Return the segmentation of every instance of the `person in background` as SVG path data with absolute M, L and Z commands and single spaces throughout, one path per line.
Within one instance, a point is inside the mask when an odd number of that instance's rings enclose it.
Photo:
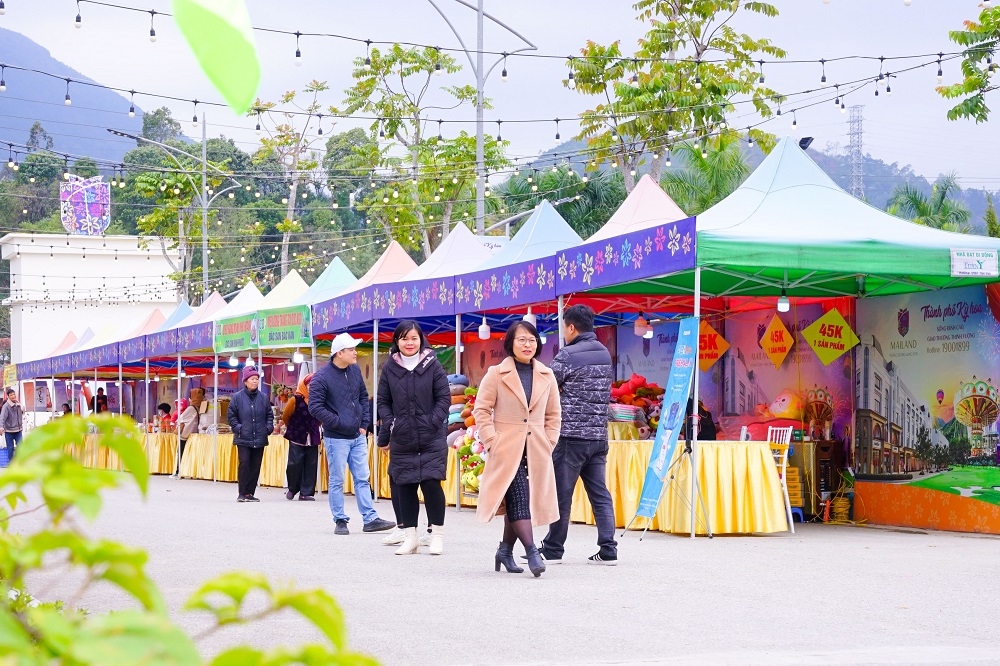
M 717 439 L 717 426 L 712 415 L 700 398 L 698 404 L 698 418 L 697 441 L 713 441 Z M 686 413 L 685 426 L 682 432 L 682 437 L 686 439 L 688 436 L 688 428 L 691 427 L 692 419 L 693 399 L 689 398 L 687 405 Z
M 234 435 L 234 442 L 238 450 L 238 502 L 260 502 L 254 495 L 259 479 L 264 447 L 268 445 L 268 438 L 273 429 L 273 411 L 267 397 L 259 390 L 260 376 L 256 367 L 248 364 L 242 372 L 244 388 L 233 395 L 228 408 L 227 419 Z
M 64 403 L 61 407 L 62 415 L 64 417 L 73 415 L 72 414 L 72 412 L 68 403 Z
M 607 411 L 613 377 L 612 359 L 608 349 L 597 339 L 594 329 L 594 311 L 586 305 L 572 305 L 564 311 L 564 344 L 550 364 L 559 388 L 562 416 L 560 438 L 553 454 L 560 519 L 551 525 L 540 549 L 543 558 L 550 564 L 561 563 L 569 526 L 573 494 L 578 480 L 582 479 L 597 525 L 599 551 L 587 560 L 593 564 L 617 565 L 617 543 L 614 538 L 615 522 L 613 502 L 606 484 L 606 465 L 608 449 Z
M 17 394 L 12 388 L 7 388 L 5 393 L 6 401 L 0 409 L 0 424 L 4 432 L 4 447 L 8 449 L 9 460 L 13 461 L 18 446 L 22 439 L 23 417 L 24 410 L 19 402 Z
M 171 423 L 170 417 L 171 407 L 168 403 L 160 403 L 157 407 L 157 417 L 159 421 L 159 432 L 164 433 L 169 432 Z
M 399 524 L 405 532 L 405 538 L 395 553 L 399 555 L 417 553 L 420 545 L 417 527 L 419 511 L 418 489 L 422 491 L 432 535 L 429 546 L 430 555 L 443 554 L 443 524 L 445 516 L 445 498 L 441 483 L 446 478 L 447 460 L 446 423 L 451 400 L 447 374 L 428 343 L 419 325 L 413 320 L 402 320 L 394 331 L 389 358 L 384 365 L 378 387 L 378 415 L 382 424 L 378 434 L 378 444 L 390 452 L 388 473 L 393 484 L 393 493 L 399 492 Z
M 349 535 L 349 518 L 344 510 L 344 496 L 343 492 L 345 467 L 349 466 L 354 482 L 355 499 L 364 522 L 363 532 L 379 532 L 395 528 L 395 522 L 380 519 L 372 504 L 372 494 L 369 477 L 367 430 L 372 419 L 368 393 L 360 370 L 357 366 L 357 345 L 361 342 L 344 332 L 332 339 L 330 363 L 317 372 L 310 385 L 309 411 L 322 422 L 329 469 L 328 501 L 335 524 L 334 535 Z
M 495 570 L 499 572 L 502 564 L 508 573 L 524 572 L 513 559 L 513 545 L 519 539 L 525 548 L 529 569 L 536 578 L 546 570 L 545 563 L 533 541 L 532 525 L 547 525 L 559 519 L 559 512 L 552 452 L 559 438 L 561 415 L 558 387 L 552 371 L 536 359 L 541 350 L 541 341 L 535 326 L 522 320 L 509 328 L 503 341 L 507 357 L 500 364 L 489 368 L 479 387 L 473 412 L 480 439 L 487 452 L 485 466 L 480 478 L 477 519 L 487 523 L 497 515 L 504 514 L 503 538 L 495 554 Z
M 108 411 L 108 399 L 103 388 L 97 388 L 97 394 L 91 399 L 91 403 L 90 407 L 92 412 L 96 414 L 103 413 Z
M 282 420 L 286 426 L 284 437 L 289 442 L 286 472 L 288 487 L 285 498 L 292 501 L 298 493 L 300 501 L 314 501 L 320 441 L 320 422 L 310 413 L 308 405 L 309 387 L 313 377 L 311 372 L 301 380 L 293 397 L 286 402 L 282 415 Z
M 179 406 L 180 414 L 177 425 L 179 444 L 178 464 L 174 477 L 179 477 L 180 469 L 187 441 L 191 435 L 198 433 L 199 417 L 200 419 L 199 409 L 204 397 L 204 393 L 202 389 L 195 388 L 190 390 L 191 402 L 182 399 Z

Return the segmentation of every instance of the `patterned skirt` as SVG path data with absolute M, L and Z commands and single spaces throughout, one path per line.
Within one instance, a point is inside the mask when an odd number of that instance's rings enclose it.
M 518 467 L 515 476 L 506 492 L 504 500 L 506 516 L 509 521 L 531 520 L 530 507 L 529 482 L 526 455 Z

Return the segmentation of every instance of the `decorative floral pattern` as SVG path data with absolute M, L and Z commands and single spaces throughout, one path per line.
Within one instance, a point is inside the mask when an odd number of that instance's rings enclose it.
M 582 281 L 587 284 L 591 284 L 591 279 L 594 273 L 594 258 L 588 254 L 584 254 L 584 259 L 581 265 L 582 273 L 583 271 Z
M 669 239 L 667 246 L 670 250 L 673 257 L 680 248 L 680 234 L 675 225 L 669 232 Z

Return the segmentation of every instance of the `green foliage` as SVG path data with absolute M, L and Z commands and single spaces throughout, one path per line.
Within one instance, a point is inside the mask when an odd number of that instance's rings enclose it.
M 947 114 L 948 120 L 971 119 L 978 123 L 987 121 L 990 111 L 986 99 L 987 94 L 993 92 L 999 87 L 993 79 L 999 67 L 992 59 L 1000 43 L 1000 6 L 981 9 L 978 22 L 970 20 L 964 22 L 964 30 L 950 31 L 949 36 L 951 40 L 963 48 L 963 59 L 961 65 L 963 81 L 952 85 L 939 86 L 936 91 L 946 99 L 962 99 Z
M 434 121 L 428 117 L 430 108 L 452 109 L 475 104 L 476 92 L 472 86 L 432 86 L 437 74 L 450 75 L 462 70 L 453 57 L 434 48 L 405 47 L 395 44 L 384 51 L 374 48 L 369 51 L 370 64 L 362 58 L 355 59 L 353 74 L 354 85 L 345 92 L 345 113 L 361 112 L 379 118 L 369 128 L 369 141 L 353 145 L 352 155 L 338 161 L 342 170 L 359 178 L 359 209 L 405 247 L 422 250 L 425 257 L 445 238 L 455 218 L 466 220 L 474 210 L 476 179 L 476 138 L 463 131 L 451 138 L 430 129 Z M 506 144 L 488 136 L 484 140 L 484 165 L 487 172 L 500 170 L 509 164 L 503 152 Z M 400 143 L 408 157 L 402 158 L 392 151 L 392 142 Z M 490 108 L 488 100 L 484 100 L 484 108 Z M 378 177 L 367 177 L 378 171 Z
M 150 112 L 144 112 L 142 120 L 142 137 L 163 143 L 169 140 L 178 138 L 182 135 L 180 123 L 173 118 L 169 108 L 164 106 Z
M 908 183 L 896 188 L 886 207 L 888 213 L 904 218 L 921 225 L 959 233 L 971 233 L 969 221 L 971 213 L 965 205 L 951 198 L 951 193 L 960 191 L 956 175 L 953 173 L 940 178 L 933 186 L 929 197 Z
M 161 593 L 146 571 L 147 554 L 142 550 L 108 540 L 89 537 L 73 518 L 75 512 L 92 521 L 101 510 L 102 492 L 132 480 L 145 496 L 149 474 L 140 432 L 130 419 L 103 415 L 85 420 L 73 417 L 58 419 L 32 431 L 25 439 L 10 467 L 0 474 L 0 663 L 39 665 L 58 663 L 76 666 L 119 664 L 150 664 L 185 666 L 203 663 L 194 640 L 169 619 Z M 225 626 L 259 621 L 286 611 L 296 612 L 320 631 L 329 644 L 263 650 L 247 646 L 232 647 L 206 663 L 219 666 L 316 664 L 373 665 L 375 660 L 347 649 L 345 620 L 337 603 L 323 590 L 307 591 L 272 586 L 261 574 L 232 572 L 208 581 L 189 598 L 185 609 L 210 614 L 214 622 L 201 636 L 208 635 Z M 104 583 L 115 586 L 134 603 L 110 613 L 88 612 L 56 602 L 39 603 L 29 592 L 33 574 L 54 563 L 63 563 L 67 576 L 81 576 L 84 582 L 76 598 L 84 599 L 93 586 Z M 100 445 L 112 449 L 122 462 L 127 474 L 86 468 L 74 456 L 82 451 L 89 426 L 98 430 Z M 17 522 L 23 515 L 40 512 L 47 517 L 41 526 L 25 528 Z M 247 612 L 242 605 L 249 595 L 266 598 L 263 609 Z M 35 507 L 29 497 L 39 497 Z
M 30 152 L 38 150 L 52 150 L 54 143 L 52 137 L 47 133 L 42 125 L 40 121 L 35 121 L 32 125 L 29 131 L 29 137 L 26 143 L 27 150 Z
M 984 218 L 987 235 L 995 238 L 1000 237 L 1000 223 L 998 223 L 997 216 L 992 196 L 987 195 L 987 209 Z
M 700 214 L 720 201 L 737 189 L 749 175 L 750 168 L 742 151 L 739 139 L 735 134 L 728 133 L 706 140 L 704 157 L 701 149 L 688 142 L 675 144 L 673 151 L 686 167 L 665 172 L 661 180 L 661 185 L 666 192 L 685 213 L 692 216 Z
M 569 66 L 575 77 L 563 82 L 582 94 L 600 97 L 602 102 L 581 114 L 581 134 L 595 154 L 595 162 L 612 160 L 621 167 L 627 191 L 632 190 L 643 153 L 655 153 L 649 172 L 659 182 L 666 148 L 680 140 L 727 132 L 726 114 L 735 110 L 733 103 L 737 97 L 749 100 L 757 114 L 765 118 L 772 116 L 771 104 L 781 101 L 780 95 L 762 82 L 754 59 L 763 56 L 782 58 L 786 53 L 765 38 L 757 39 L 735 30 L 729 23 L 748 12 L 775 18 L 778 9 L 767 3 L 730 0 L 639 0 L 635 5 L 639 20 L 650 25 L 634 54 L 623 53 L 618 42 L 605 46 L 589 40 L 578 56 L 570 59 Z M 773 146 L 775 137 L 754 129 L 749 132 L 766 150 Z

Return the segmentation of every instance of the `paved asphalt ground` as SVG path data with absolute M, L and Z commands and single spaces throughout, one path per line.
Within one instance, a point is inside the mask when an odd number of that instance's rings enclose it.
M 205 617 L 180 611 L 187 596 L 209 577 L 231 569 L 262 571 L 274 581 L 292 581 L 301 588 L 321 587 L 333 594 L 347 613 L 352 647 L 374 655 L 384 664 L 943 664 L 1000 664 L 996 619 L 1000 601 L 1000 538 L 839 526 L 804 525 L 795 534 L 690 539 L 651 532 L 640 543 L 638 533 L 629 533 L 620 543 L 619 567 L 590 566 L 585 559 L 595 551 L 596 530 L 587 526 L 572 526 L 565 564 L 551 567 L 541 578 L 494 572 L 492 558 L 502 526 L 477 524 L 472 510 L 448 511 L 445 555 L 395 556 L 377 535 L 363 534 L 353 497 L 347 497 L 353 534 L 335 537 L 325 495 L 314 503 L 288 502 L 280 489 L 259 489 L 260 504 L 236 503 L 236 485 L 156 477 L 144 502 L 132 486 L 110 494 L 92 533 L 143 547 L 150 551 L 150 568 L 178 622 L 193 633 L 206 627 Z M 251 626 L 230 628 L 199 643 L 206 656 L 241 640 L 265 647 L 319 639 L 297 616 L 288 614 Z M 33 584 L 46 598 L 71 596 L 77 590 L 72 581 L 43 574 Z M 111 587 L 98 589 L 79 604 L 96 611 L 119 607 L 124 598 Z M 385 500 L 376 505 L 382 517 L 392 518 L 391 504 Z

